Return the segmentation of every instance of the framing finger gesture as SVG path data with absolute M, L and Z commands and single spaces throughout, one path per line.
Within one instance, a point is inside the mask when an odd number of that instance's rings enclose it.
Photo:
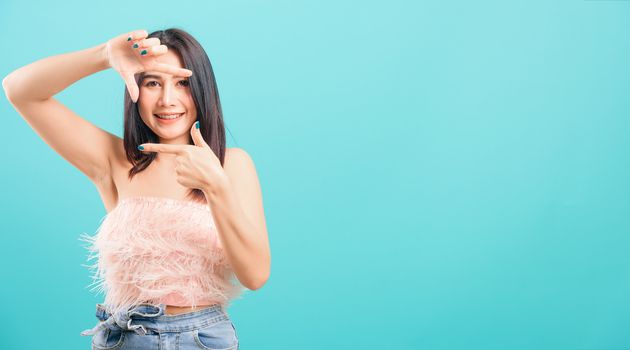
M 157 71 L 177 76 L 188 77 L 192 75 L 192 71 L 188 69 L 176 67 L 163 63 L 157 62 L 156 58 L 167 53 L 168 47 L 161 44 L 159 38 L 147 38 L 148 34 L 146 30 L 137 30 L 132 32 L 120 35 L 112 39 L 107 42 L 107 56 L 110 67 L 117 71 L 124 81 L 133 103 L 137 102 L 139 95 L 139 89 L 135 79 L 135 74 L 144 71 Z

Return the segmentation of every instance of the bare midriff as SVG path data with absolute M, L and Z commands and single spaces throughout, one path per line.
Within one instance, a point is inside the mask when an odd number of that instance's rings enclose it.
M 198 311 L 212 306 L 215 304 L 211 304 L 209 305 L 199 305 L 194 308 L 193 307 L 183 306 L 178 306 L 166 305 L 165 312 L 165 314 L 172 315 L 176 315 L 191 312 Z

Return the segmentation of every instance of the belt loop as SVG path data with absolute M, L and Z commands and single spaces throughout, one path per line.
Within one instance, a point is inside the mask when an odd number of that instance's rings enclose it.
M 143 336 L 147 334 L 147 332 L 146 328 L 142 325 L 131 325 L 132 319 L 129 319 L 127 323 L 127 329 L 132 330 L 138 334 Z

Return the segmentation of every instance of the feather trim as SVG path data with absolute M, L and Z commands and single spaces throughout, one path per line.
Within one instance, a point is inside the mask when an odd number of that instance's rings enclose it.
M 131 197 L 120 200 L 119 205 L 101 219 L 97 233 L 93 236 L 82 233 L 78 239 L 87 243 L 88 261 L 97 260 L 91 264 L 85 265 L 92 274 L 91 290 L 105 294 L 105 303 L 112 313 L 120 311 L 141 303 L 195 306 L 207 303 L 218 302 L 227 307 L 230 301 L 240 296 L 245 289 L 235 276 L 223 250 L 209 206 L 196 202 L 156 197 Z

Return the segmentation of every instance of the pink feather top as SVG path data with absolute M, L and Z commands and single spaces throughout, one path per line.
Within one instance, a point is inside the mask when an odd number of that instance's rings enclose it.
M 80 240 L 88 242 L 89 260 L 98 259 L 93 265 L 83 265 L 91 269 L 94 289 L 105 293 L 105 303 L 113 313 L 141 303 L 164 304 L 178 306 L 193 306 L 219 303 L 227 307 L 229 302 L 241 294 L 244 288 L 235 277 L 221 245 L 210 207 L 202 203 L 161 197 L 128 197 L 120 200 L 118 205 L 102 219 L 96 234 L 92 237 L 82 232 Z

